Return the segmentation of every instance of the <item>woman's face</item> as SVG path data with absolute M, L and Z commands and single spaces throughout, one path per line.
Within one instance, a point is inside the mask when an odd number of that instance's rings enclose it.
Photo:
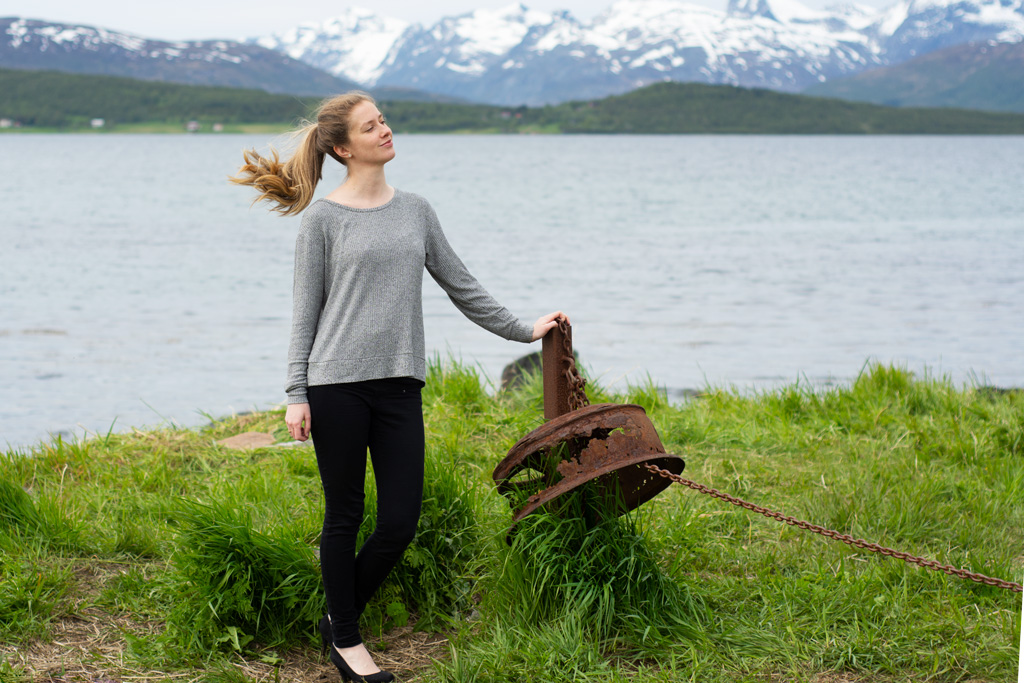
M 395 157 L 391 130 L 387 125 L 383 116 L 375 105 L 369 101 L 362 101 L 352 109 L 349 119 L 349 144 L 335 147 L 336 153 L 345 158 L 348 164 L 356 163 L 383 164 Z

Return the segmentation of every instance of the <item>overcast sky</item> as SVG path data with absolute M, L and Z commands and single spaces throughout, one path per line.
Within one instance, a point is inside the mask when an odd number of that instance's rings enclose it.
M 172 3 L 147 3 L 131 0 L 1 0 L 0 16 L 16 16 L 96 26 L 158 39 L 179 40 L 218 38 L 238 39 L 269 34 L 309 21 L 321 21 L 336 15 L 350 5 L 365 7 L 376 13 L 409 21 L 430 24 L 442 17 L 480 9 L 495 9 L 513 4 L 514 0 L 367 0 L 354 2 L 315 0 L 292 0 L 274 3 L 231 0 L 177 0 Z M 580 20 L 587 21 L 611 4 L 611 0 L 523 0 L 528 8 L 545 11 L 568 10 Z M 724 10 L 727 0 L 689 0 L 693 3 Z M 859 4 L 880 7 L 893 4 L 896 0 L 858 0 Z M 838 0 L 803 0 L 804 5 L 818 8 L 833 4 Z

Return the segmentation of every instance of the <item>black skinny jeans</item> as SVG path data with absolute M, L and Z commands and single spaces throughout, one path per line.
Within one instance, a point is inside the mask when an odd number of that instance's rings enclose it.
M 422 498 L 425 449 L 420 380 L 406 377 L 307 387 L 312 437 L 325 496 L 325 513 L 320 546 L 321 569 L 335 646 L 351 647 L 362 643 L 357 624 L 363 609 L 394 567 L 415 534 Z M 377 488 L 377 526 L 356 555 L 355 547 L 364 509 L 364 480 L 368 447 Z

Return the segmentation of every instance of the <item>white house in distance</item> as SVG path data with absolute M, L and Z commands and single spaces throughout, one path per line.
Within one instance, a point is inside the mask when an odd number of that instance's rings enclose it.
M 14 123 L 12 119 L 6 118 L 0 118 L 0 128 L 9 128 L 13 127 Z
M 90 122 L 91 127 L 94 129 L 99 129 L 105 127 L 105 119 L 101 118 L 93 118 Z

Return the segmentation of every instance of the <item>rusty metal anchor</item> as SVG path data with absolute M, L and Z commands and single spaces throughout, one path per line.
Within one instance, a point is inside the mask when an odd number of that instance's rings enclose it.
M 520 520 L 543 507 L 554 508 L 555 499 L 592 482 L 593 500 L 587 509 L 596 518 L 621 515 L 648 501 L 670 485 L 670 481 L 651 472 L 644 466 L 652 464 L 677 475 L 684 470 L 684 460 L 678 456 L 667 454 L 653 425 L 641 405 L 609 403 L 590 405 L 585 392 L 585 382 L 576 369 L 572 348 L 571 327 L 563 320 L 543 338 L 542 363 L 546 423 L 519 440 L 497 466 L 492 475 L 499 492 L 508 497 L 514 514 L 510 535 Z

